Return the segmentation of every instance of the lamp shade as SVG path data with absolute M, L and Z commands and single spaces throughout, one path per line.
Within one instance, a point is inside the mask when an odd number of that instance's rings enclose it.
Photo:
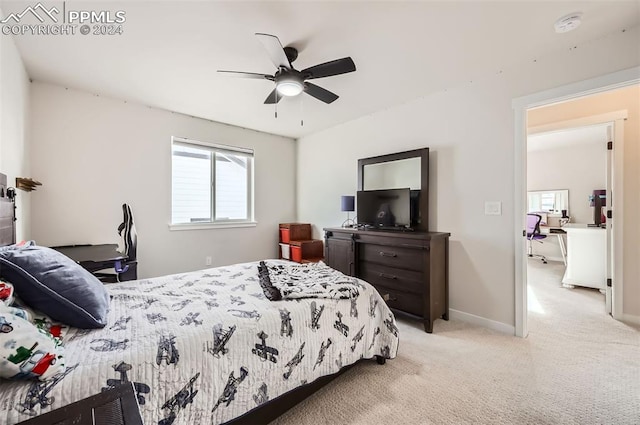
M 341 211 L 344 212 L 351 212 L 355 211 L 355 196 L 352 196 L 349 195 L 345 196 L 341 196 Z

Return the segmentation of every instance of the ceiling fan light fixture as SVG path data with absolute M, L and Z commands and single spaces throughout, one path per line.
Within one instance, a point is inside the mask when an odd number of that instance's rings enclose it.
M 276 88 L 279 94 L 283 96 L 287 96 L 290 97 L 299 95 L 303 91 L 303 87 L 302 83 L 296 80 L 288 79 L 282 80 L 277 82 Z
M 356 71 L 356 67 L 351 57 L 345 57 L 323 63 L 298 71 L 292 66 L 292 62 L 297 58 L 298 51 L 290 46 L 283 48 L 277 36 L 261 33 L 255 33 L 265 48 L 271 60 L 278 70 L 272 75 L 249 72 L 227 71 L 220 70 L 217 72 L 227 75 L 255 79 L 267 80 L 275 83 L 275 86 L 264 101 L 265 105 L 277 104 L 285 97 L 294 97 L 304 93 L 326 104 L 330 104 L 340 97 L 336 94 L 306 80 L 336 76 Z

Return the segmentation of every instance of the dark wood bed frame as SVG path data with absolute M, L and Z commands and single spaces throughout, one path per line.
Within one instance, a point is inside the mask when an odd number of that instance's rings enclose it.
M 285 412 L 311 395 L 340 375 L 352 368 L 354 365 L 362 361 L 369 361 L 372 359 L 363 359 L 351 365 L 345 366 L 341 370 L 334 374 L 321 377 L 309 384 L 304 385 L 288 392 L 255 408 L 244 414 L 225 423 L 231 425 L 247 425 L 266 424 L 274 420 Z M 15 243 L 15 218 L 14 203 L 6 197 L 6 188 L 2 191 L 5 196 L 0 197 L 0 223 L 4 223 L 0 228 L 0 246 Z M 85 409 L 81 401 L 74 404 L 73 409 L 67 409 L 70 415 L 74 415 L 76 409 Z M 386 360 L 380 356 L 374 357 L 379 364 L 384 364 Z
M 329 383 L 333 380 L 347 371 L 357 364 L 363 361 L 370 361 L 373 359 L 361 359 L 355 363 L 344 367 L 341 370 L 334 374 L 321 377 L 312 383 L 301 386 L 265 403 L 234 419 L 225 423 L 231 425 L 246 425 L 267 424 L 275 419 Z M 378 364 L 384 364 L 386 361 L 385 357 L 377 356 L 375 358 Z

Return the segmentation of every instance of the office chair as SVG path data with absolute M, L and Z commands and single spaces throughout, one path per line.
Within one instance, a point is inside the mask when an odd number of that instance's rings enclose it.
M 131 207 L 127 204 L 122 204 L 123 214 L 123 221 L 119 226 L 117 230 L 122 239 L 123 245 L 121 250 L 117 251 L 127 258 L 121 261 L 116 261 L 112 272 L 102 272 L 94 273 L 101 281 L 109 283 L 120 282 L 120 275 L 127 273 L 135 279 L 137 276 L 137 234 L 133 218 Z
M 135 262 L 137 259 L 137 233 L 133 219 L 133 215 L 130 207 L 127 203 L 122 205 L 123 211 L 123 221 L 118 228 L 118 234 L 123 238 L 124 244 L 123 254 L 127 257 L 127 262 Z
M 528 243 L 528 257 L 539 257 L 544 264 L 548 264 L 547 263 L 546 257 L 542 255 L 534 255 L 532 251 L 532 241 L 536 241 L 542 244 L 541 240 L 546 238 L 546 235 L 541 234 L 540 227 L 540 223 L 542 219 L 542 216 L 537 214 L 527 214 L 526 230 Z

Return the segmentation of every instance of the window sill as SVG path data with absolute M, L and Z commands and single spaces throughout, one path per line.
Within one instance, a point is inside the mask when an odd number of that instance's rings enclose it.
M 228 228 L 240 228 L 257 227 L 257 222 L 253 221 L 248 222 L 240 222 L 218 223 L 189 223 L 173 224 L 169 224 L 169 230 L 172 231 L 199 230 L 213 229 Z

